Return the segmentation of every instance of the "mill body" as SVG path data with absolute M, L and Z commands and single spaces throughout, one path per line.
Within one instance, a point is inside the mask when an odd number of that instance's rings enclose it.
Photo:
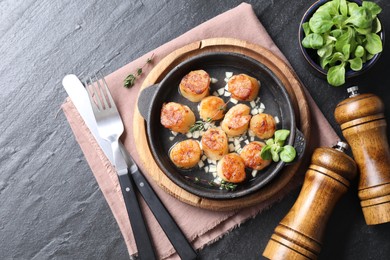
M 320 252 L 323 235 L 328 219 L 334 207 L 341 196 L 348 190 L 351 180 L 355 177 L 357 169 L 355 162 L 347 155 L 343 151 L 343 147 L 348 146 L 340 141 L 336 149 L 330 148 L 317 148 L 313 154 L 311 163 L 306 173 L 304 182 L 300 193 L 295 203 L 291 209 L 276 228 L 263 254 L 266 258 L 273 259 L 317 259 Z
M 357 87 L 352 87 L 347 90 L 351 93 L 350 97 L 338 104 L 335 110 L 335 117 L 340 126 L 344 136 L 351 147 L 354 158 L 358 166 L 360 172 L 359 176 L 358 195 L 360 199 L 363 213 L 367 224 L 372 225 L 390 222 L 390 151 L 386 131 L 387 126 L 384 114 L 384 104 L 378 96 L 371 94 L 357 94 Z

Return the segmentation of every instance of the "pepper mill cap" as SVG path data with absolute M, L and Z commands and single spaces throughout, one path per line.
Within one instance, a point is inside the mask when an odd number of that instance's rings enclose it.
M 321 147 L 316 149 L 313 154 L 311 163 L 329 170 L 337 174 L 350 181 L 354 179 L 357 173 L 357 166 L 354 160 L 349 156 L 342 151 L 338 150 L 342 147 L 349 146 L 343 142 L 337 142 L 341 145 L 339 149 L 336 148 L 337 145 L 332 148 L 326 147 Z
M 377 96 L 373 94 L 360 94 L 356 91 L 359 89 L 355 86 L 347 89 L 348 93 L 350 93 L 350 97 L 342 101 L 337 105 L 334 113 L 336 121 L 340 124 L 342 129 L 345 129 L 346 127 L 341 125 L 354 120 L 359 120 L 359 123 L 361 123 L 372 120 L 370 118 L 372 117 L 376 119 L 383 117 L 384 119 L 383 111 L 384 113 L 384 105 L 381 99 Z

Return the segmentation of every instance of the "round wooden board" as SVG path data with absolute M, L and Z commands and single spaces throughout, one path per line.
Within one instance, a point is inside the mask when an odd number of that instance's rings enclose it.
M 306 141 L 310 139 L 310 113 L 302 85 L 297 76 L 285 62 L 268 50 L 261 46 L 237 39 L 225 38 L 213 38 L 192 43 L 174 51 L 168 55 L 156 65 L 146 78 L 141 87 L 142 89 L 161 81 L 169 71 L 180 63 L 196 55 L 211 52 L 233 52 L 243 54 L 253 58 L 264 64 L 278 76 L 285 86 L 289 94 L 295 110 L 297 121 L 297 126 L 305 136 Z M 247 196 L 235 199 L 223 200 L 214 200 L 200 197 L 186 191 L 171 181 L 160 169 L 156 163 L 151 153 L 147 139 L 146 126 L 143 118 L 136 107 L 134 117 L 133 128 L 136 146 L 142 162 L 147 169 L 147 173 L 168 193 L 180 200 L 186 203 L 197 207 L 220 211 L 225 210 L 231 210 L 251 206 L 266 200 L 278 193 L 292 178 L 298 170 L 301 163 L 302 159 L 294 164 L 284 167 L 283 171 L 267 185 L 256 192 Z

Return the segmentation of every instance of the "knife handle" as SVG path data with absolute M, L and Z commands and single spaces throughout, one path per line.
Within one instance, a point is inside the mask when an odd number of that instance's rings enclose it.
M 147 260 L 152 259 L 156 259 L 151 239 L 144 219 L 141 210 L 136 194 L 135 190 L 135 186 L 133 181 L 128 174 L 118 174 L 118 176 L 124 199 L 126 207 L 129 217 L 135 241 L 138 251 L 138 255 L 139 259 L 145 259 Z
M 131 168 L 130 172 L 132 177 L 136 184 L 138 190 L 141 194 L 147 204 L 166 235 L 180 257 L 182 259 L 197 259 L 197 254 L 179 227 L 152 188 L 142 173 L 134 163 Z

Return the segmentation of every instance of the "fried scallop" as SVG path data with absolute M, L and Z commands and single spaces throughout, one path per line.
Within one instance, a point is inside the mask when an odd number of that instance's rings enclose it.
M 209 89 L 211 80 L 209 75 L 206 71 L 202 70 L 196 70 L 190 72 L 182 78 L 181 83 L 180 81 L 179 88 L 181 93 L 184 97 L 193 102 L 199 102 L 205 97 L 209 95 Z
M 197 164 L 200 160 L 202 152 L 202 151 L 199 144 L 196 140 L 190 139 L 179 142 L 172 147 L 170 151 L 169 156 L 171 160 L 177 167 L 185 169 L 191 168 L 197 165 Z
M 201 140 L 202 148 L 205 154 L 209 159 L 213 160 L 217 160 L 221 159 L 224 155 L 228 153 L 228 139 L 225 132 L 219 128 L 209 128 L 202 136 Z
M 261 113 L 254 116 L 252 118 L 250 122 L 250 129 L 258 138 L 262 139 L 266 139 L 270 138 L 274 135 L 276 128 L 276 123 L 274 117 L 270 115 L 265 113 Z
M 250 112 L 250 107 L 244 104 L 237 104 L 228 110 L 221 124 L 222 129 L 225 131 L 227 135 L 233 137 L 233 136 L 237 136 L 243 134 L 248 128 L 251 117 Z
M 225 103 L 223 99 L 219 97 L 213 96 L 209 96 L 201 100 L 199 107 L 199 113 L 201 118 L 205 121 L 209 119 L 214 120 L 218 120 L 223 118 L 224 117 L 225 107 Z
M 226 155 L 218 162 L 217 167 L 217 173 L 220 178 L 225 181 L 233 183 L 239 183 L 245 180 L 246 176 L 244 160 L 237 154 L 235 153 L 230 153 Z
M 260 88 L 260 84 L 258 80 L 252 77 L 245 74 L 238 74 L 240 75 L 235 75 L 231 77 L 228 81 L 228 91 L 231 93 L 232 97 L 238 100 L 245 101 L 253 101 L 258 95 L 259 90 Z
M 195 123 L 195 116 L 188 106 L 173 102 L 164 103 L 161 111 L 160 121 L 163 126 L 173 131 L 181 133 L 187 133 L 192 125 Z
M 263 160 L 260 154 L 262 149 L 265 145 L 265 143 L 257 141 L 254 141 L 244 146 L 240 154 L 240 155 L 243 160 L 246 167 L 256 170 L 261 170 L 268 166 L 271 162 L 271 160 Z

